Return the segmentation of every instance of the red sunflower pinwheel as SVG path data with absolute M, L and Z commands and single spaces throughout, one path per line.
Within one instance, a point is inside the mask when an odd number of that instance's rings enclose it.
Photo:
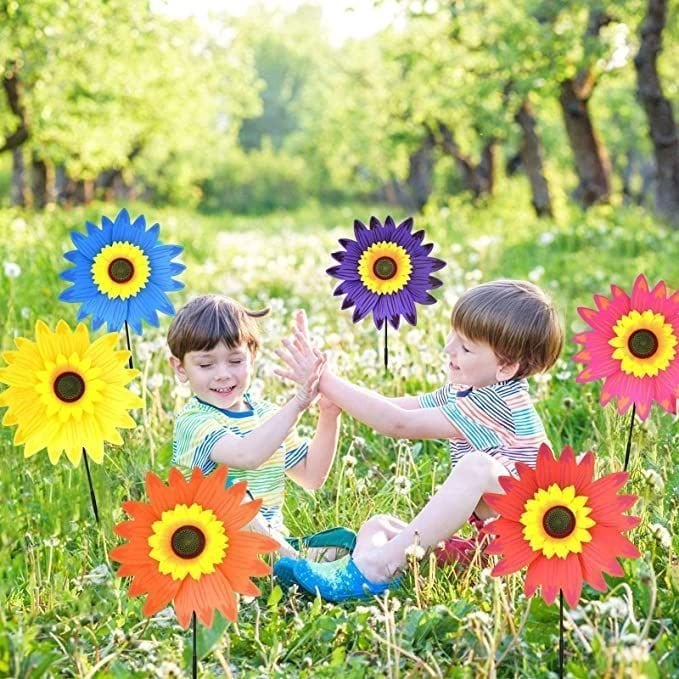
M 246 492 L 246 483 L 242 482 L 225 489 L 228 468 L 221 466 L 206 478 L 198 467 L 194 469 L 190 481 L 186 481 L 179 470 L 171 468 L 167 486 L 151 471 L 145 476 L 149 504 L 131 501 L 123 503 L 123 507 L 133 520 L 117 524 L 115 532 L 129 541 L 111 551 L 111 558 L 121 563 L 118 576 L 133 576 L 128 594 L 135 596 L 149 594 L 142 612 L 149 617 L 173 601 L 179 624 L 188 628 L 193 612 L 208 627 L 212 626 L 214 610 L 218 610 L 227 618 L 235 622 L 237 614 L 235 592 L 252 596 L 258 596 L 261 591 L 251 582 L 250 577 L 267 575 L 272 569 L 258 558 L 259 554 L 276 550 L 280 546 L 274 539 L 241 529 L 257 514 L 262 500 L 242 503 Z
M 580 597 L 583 581 L 600 591 L 608 589 L 602 573 L 620 576 L 624 573 L 616 557 L 638 558 L 640 551 L 621 533 L 638 525 L 640 518 L 622 514 L 635 503 L 637 496 L 616 494 L 628 479 L 628 472 L 616 472 L 593 481 L 594 455 L 589 451 L 577 462 L 572 449 L 566 446 L 557 461 L 547 445 L 540 447 L 535 471 L 522 463 L 516 463 L 519 478 L 504 476 L 499 478 L 505 494 L 486 493 L 484 499 L 500 516 L 484 527 L 483 531 L 496 536 L 486 549 L 486 553 L 504 556 L 491 571 L 494 576 L 506 575 L 527 567 L 525 594 L 531 597 L 540 585 L 542 596 L 548 604 L 552 604 L 561 589 L 569 606 L 575 607 Z
M 633 404 L 641 420 L 646 419 L 655 400 L 666 411 L 676 414 L 679 393 L 679 291 L 670 292 L 662 280 L 650 291 L 646 277 L 639 275 L 636 279 L 630 296 L 616 285 L 611 286 L 612 299 L 595 294 L 596 310 L 584 307 L 579 308 L 578 313 L 593 329 L 574 336 L 574 341 L 585 346 L 572 359 L 577 362 L 587 364 L 575 379 L 580 383 L 604 379 L 600 404 L 605 405 L 616 397 L 618 411 L 624 414 Z

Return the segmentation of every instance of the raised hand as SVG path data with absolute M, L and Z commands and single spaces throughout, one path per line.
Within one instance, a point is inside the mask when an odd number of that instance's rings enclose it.
M 295 315 L 295 325 L 292 339 L 282 339 L 283 348 L 279 348 L 274 351 L 286 365 L 288 370 L 275 369 L 274 373 L 280 377 L 291 380 L 300 385 L 304 384 L 312 371 L 320 362 L 324 367 L 326 359 L 323 354 L 312 346 L 309 337 L 305 312 L 299 309 Z
M 306 367 L 308 371 L 305 379 L 303 369 L 297 373 L 303 381 L 299 382 L 299 386 L 294 396 L 301 410 L 309 407 L 317 397 L 319 393 L 319 387 L 320 377 L 325 366 L 326 358 L 320 354 L 314 357 L 313 361 L 308 363 Z

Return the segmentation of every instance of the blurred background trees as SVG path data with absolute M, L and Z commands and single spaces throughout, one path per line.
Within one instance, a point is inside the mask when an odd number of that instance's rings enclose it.
M 402 20 L 369 37 L 333 45 L 318 7 L 303 5 L 288 13 L 256 5 L 242 16 L 213 15 L 207 27 L 192 18 L 176 18 L 146 0 L 0 0 L 0 201 L 39 209 L 56 202 L 66 204 L 133 198 L 194 205 L 208 211 L 261 212 L 295 207 L 309 200 L 332 204 L 356 199 L 383 200 L 413 212 L 461 193 L 478 205 L 522 183 L 537 215 L 550 216 L 567 200 L 585 208 L 602 203 L 636 202 L 672 221 L 679 218 L 679 148 L 675 117 L 679 87 L 675 75 L 679 65 L 677 4 L 661 0 L 591 0 L 401 1 Z

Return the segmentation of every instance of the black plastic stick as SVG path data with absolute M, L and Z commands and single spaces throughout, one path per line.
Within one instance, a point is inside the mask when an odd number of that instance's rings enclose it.
M 125 327 L 126 339 L 128 351 L 130 352 L 128 367 L 131 369 L 133 368 L 133 364 L 132 351 L 129 331 L 129 327 L 127 321 L 124 322 Z
M 631 413 L 629 430 L 625 456 L 624 466 L 624 470 L 627 471 L 631 450 L 631 446 L 633 429 L 635 420 L 635 412 L 636 404 L 633 404 Z
M 97 524 L 99 524 L 99 517 L 96 499 L 89 467 L 88 458 L 85 448 L 83 448 L 83 457 L 85 465 L 89 486 L 91 501 L 95 517 Z
M 192 675 L 193 679 L 197 679 L 197 646 L 196 615 L 195 610 L 192 615 L 192 637 L 193 641 L 192 662 Z
M 564 673 L 564 623 L 563 600 L 563 591 L 559 590 L 559 609 L 560 613 L 559 634 L 559 679 L 563 679 Z

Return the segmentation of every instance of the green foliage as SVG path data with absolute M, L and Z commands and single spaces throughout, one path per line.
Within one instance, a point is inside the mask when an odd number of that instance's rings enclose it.
M 303 307 L 341 375 L 387 394 L 420 393 L 438 388 L 443 378 L 440 353 L 452 305 L 463 287 L 500 276 L 528 277 L 550 290 L 563 314 L 568 338 L 583 328 L 575 308 L 593 305 L 593 293 L 607 294 L 612 282 L 629 289 L 637 272 L 677 285 L 679 236 L 634 207 L 600 207 L 584 213 L 564 208 L 560 220 L 540 221 L 529 210 L 525 187 L 518 194 L 474 208 L 459 198 L 431 207 L 415 221 L 436 245 L 434 254 L 447 260 L 438 304 L 420 311 L 416 328 L 405 326 L 389 337 L 391 374 L 384 374 L 380 359 L 381 340 L 369 322 L 354 325 L 332 295 L 333 281 L 323 273 L 339 238 L 350 234 L 353 218 L 385 217 L 389 209 L 378 204 L 322 209 L 309 203 L 298 211 L 263 216 L 203 215 L 184 210 L 130 204 L 129 211 L 160 223 L 163 241 L 183 243 L 186 289 L 172 297 L 176 305 L 196 293 L 220 290 L 252 307 L 271 306 L 272 312 L 262 323 L 263 342 L 254 388 L 274 400 L 287 398 L 291 389 L 271 375 L 278 361 L 273 351 L 288 331 L 294 308 Z M 147 621 L 141 614 L 142 600 L 127 597 L 127 582 L 117 579 L 107 555 L 119 541 L 111 528 L 123 518 L 120 502 L 144 497 L 144 475 L 149 468 L 165 478 L 171 459 L 172 412 L 184 402 L 166 364 L 164 336 L 169 319 L 163 317 L 161 329 L 145 328 L 142 338 L 133 337 L 135 362 L 141 373 L 134 383 L 146 406 L 134 414 L 138 427 L 123 432 L 124 447 L 107 449 L 105 464 L 92 469 L 102 520 L 100 530 L 93 523 L 84 471 L 65 462 L 51 466 L 44 452 L 24 461 L 22 448 L 13 445 L 13 429 L 0 427 L 3 470 L 0 474 L 0 598 L 0 676 L 170 677 L 188 673 L 190 633 L 179 628 L 168 610 Z M 558 611 L 539 600 L 524 598 L 522 574 L 496 580 L 477 565 L 459 574 L 426 561 L 409 567 L 402 590 L 384 599 L 333 606 L 282 591 L 271 578 L 260 578 L 261 597 L 241 600 L 238 624 L 217 620 L 215 629 L 199 631 L 200 673 L 205 676 L 282 677 L 446 676 L 474 679 L 480 676 L 540 678 L 557 674 Z M 629 491 L 640 496 L 633 510 L 643 521 L 630 535 L 643 554 L 638 561 L 624 561 L 625 576 L 609 579 L 610 590 L 603 594 L 586 587 L 579 607 L 566 613 L 566 671 L 573 677 L 674 676 L 679 670 L 675 621 L 679 617 L 676 531 L 679 435 L 673 418 L 655 408 L 646 422 L 635 427 Z M 355 527 L 376 511 L 412 517 L 449 472 L 448 453 L 441 441 L 411 442 L 386 439 L 345 416 L 337 462 L 326 485 L 312 495 L 289 484 L 285 513 L 292 534 L 303 534 L 340 523 Z M 118 209 L 100 203 L 85 209 L 41 213 L 0 210 L 0 295 L 8 310 L 0 319 L 0 348 L 10 350 L 17 335 L 32 336 L 37 317 L 53 325 L 61 316 L 73 324 L 76 308 L 55 300 L 65 284 L 58 279 L 69 232 Z M 599 385 L 575 384 L 574 345 L 569 339 L 563 357 L 549 377 L 531 385 L 553 445 L 596 450 L 599 474 L 621 469 L 628 419 L 598 405 Z M 301 422 L 302 430 L 310 434 L 316 415 L 310 412 Z M 22 269 L 16 278 L 5 274 L 10 261 Z M 407 493 L 397 477 L 405 477 L 412 485 Z
M 269 141 L 265 140 L 260 149 L 253 149 L 247 153 L 239 152 L 233 153 L 226 157 L 213 175 L 203 183 L 204 199 L 201 206 L 208 212 L 228 210 L 241 214 L 264 213 L 276 210 L 297 208 L 307 199 L 310 181 L 308 169 L 301 157 L 281 151 L 276 152 Z

